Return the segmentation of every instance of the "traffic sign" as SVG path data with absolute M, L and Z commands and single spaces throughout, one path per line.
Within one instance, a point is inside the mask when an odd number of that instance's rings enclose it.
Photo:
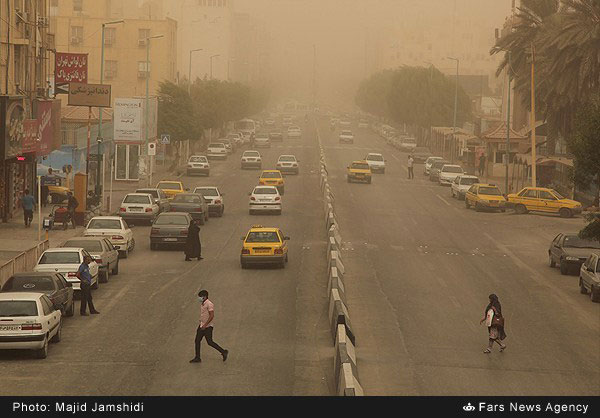
M 156 143 L 152 142 L 148 143 L 148 154 L 149 156 L 153 156 L 156 155 Z
M 162 134 L 161 137 L 161 144 L 166 145 L 170 144 L 170 135 L 168 134 Z

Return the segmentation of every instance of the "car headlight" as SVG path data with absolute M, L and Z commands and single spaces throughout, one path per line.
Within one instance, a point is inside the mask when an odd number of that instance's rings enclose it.
M 579 258 L 578 257 L 568 256 L 567 255 L 566 260 L 571 261 L 579 261 Z

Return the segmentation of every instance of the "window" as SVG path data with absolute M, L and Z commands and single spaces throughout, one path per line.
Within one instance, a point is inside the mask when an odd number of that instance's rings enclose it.
M 51 314 L 54 309 L 52 304 L 48 298 L 45 295 L 40 298 L 40 302 L 41 302 L 44 315 L 47 316 Z
M 71 44 L 75 45 L 79 44 L 83 42 L 83 27 L 81 26 L 71 26 Z
M 106 60 L 105 63 L 104 73 L 104 77 L 108 79 L 112 79 L 116 77 L 117 75 L 117 61 L 115 60 Z
M 0 317 L 17 317 L 38 316 L 37 302 L 29 300 L 25 301 L 20 300 L 18 301 L 0 301 Z
M 281 242 L 277 232 L 268 232 L 250 232 L 246 239 L 246 243 L 277 243 Z
M 88 251 L 97 252 L 101 252 L 102 248 L 100 242 L 101 241 L 83 240 L 69 240 L 62 246 L 66 247 L 83 248 Z
M 189 195 L 179 194 L 173 198 L 172 203 L 201 203 L 201 199 L 200 195 Z
M 91 220 L 87 228 L 88 229 L 111 229 L 120 230 L 121 228 L 121 224 L 119 220 L 114 219 L 95 219 Z
M 35 292 L 52 291 L 55 289 L 53 281 L 51 277 L 47 277 L 35 276 L 31 277 L 23 276 L 12 276 L 5 284 L 2 289 L 3 292 Z
M 150 72 L 151 67 L 151 63 L 150 62 L 142 61 L 138 61 L 138 71 L 141 72 Z
M 537 190 L 532 189 L 528 189 L 523 195 L 523 197 L 528 198 L 538 198 L 538 194 Z
M 73 11 L 81 13 L 83 10 L 83 0 L 73 0 Z
M 114 44 L 116 40 L 116 28 L 112 28 L 109 27 L 105 28 L 105 38 L 104 43 L 106 46 L 110 46 Z
M 144 204 L 151 204 L 150 199 L 148 196 L 140 195 L 127 195 L 123 201 L 123 203 Z
M 149 38 L 150 36 L 150 29 L 139 29 L 138 32 L 138 37 L 140 44 L 145 46 L 146 38 Z
M 556 200 L 556 197 L 547 191 L 540 191 L 539 194 L 540 199 L 552 200 Z
M 179 215 L 172 215 L 159 215 L 153 225 L 178 225 L 180 226 L 189 225 L 189 221 L 187 216 Z
M 66 252 L 48 252 L 44 253 L 39 262 L 39 264 L 80 264 L 81 262 L 79 253 L 75 251 L 68 251 Z

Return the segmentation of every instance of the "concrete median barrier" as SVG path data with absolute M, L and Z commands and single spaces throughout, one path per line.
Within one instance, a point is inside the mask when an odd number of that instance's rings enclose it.
M 343 281 L 343 276 L 336 267 L 332 267 L 329 271 L 328 284 L 328 288 L 327 290 L 328 294 L 331 294 L 331 290 L 334 289 L 338 290 L 338 292 L 342 301 L 346 301 L 345 294 L 345 287 Z
M 338 251 L 331 251 L 328 255 L 328 270 L 329 272 L 332 267 L 336 267 L 341 274 L 345 274 L 345 267 L 342 261 L 340 252 Z
M 338 390 L 337 392 L 338 396 L 364 396 L 364 392 L 358 380 L 353 373 L 351 365 L 348 363 L 343 363 L 341 367 L 338 382 Z
M 337 245 L 340 250 L 342 245 L 342 240 L 341 236 L 339 232 L 339 228 L 337 224 L 331 226 L 329 230 L 328 235 L 331 239 L 332 236 L 335 240 Z
M 330 229 L 332 225 L 336 225 L 338 224 L 337 220 L 333 211 L 329 212 L 328 214 L 326 227 L 328 231 Z
M 335 342 L 337 330 L 337 325 L 344 324 L 347 336 L 354 346 L 356 346 L 356 341 L 354 332 L 351 324 L 348 310 L 345 304 L 342 300 L 339 291 L 336 289 L 332 289 L 330 293 L 329 312 L 330 323 L 333 341 Z
M 352 373 L 355 378 L 358 378 L 358 373 L 356 357 L 354 345 L 348 340 L 346 333 L 345 325 L 338 325 L 335 343 L 334 370 L 334 376 L 336 376 L 336 384 L 339 385 L 340 381 L 339 377 L 342 370 L 342 366 L 345 364 L 349 364 L 351 368 Z M 339 392 L 340 387 L 339 386 L 335 388 Z
M 339 251 L 339 248 L 337 243 L 334 237 L 329 237 L 328 239 L 327 248 L 327 252 L 329 253 L 332 251 Z

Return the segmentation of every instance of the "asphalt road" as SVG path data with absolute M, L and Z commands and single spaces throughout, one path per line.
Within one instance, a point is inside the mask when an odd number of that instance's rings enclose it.
M 183 177 L 185 186 L 216 185 L 225 193 L 225 216 L 212 219 L 201 229 L 204 261 L 184 262 L 184 254 L 178 250 L 149 251 L 149 226 L 135 226 L 136 249 L 127 260 L 121 260 L 120 273 L 93 293 L 95 304 L 101 314 L 97 316 L 65 318 L 62 342 L 50 346 L 49 358 L 36 361 L 28 352 L 0 351 L 0 395 L 329 395 L 334 392 L 333 373 L 333 351 L 327 316 L 325 234 L 318 171 L 318 148 L 314 130 L 308 129 L 303 140 L 288 140 L 262 152 L 265 169 L 273 167 L 280 154 L 293 153 L 301 160 L 301 175 L 286 177 L 283 214 L 250 216 L 248 212 L 248 194 L 257 183 L 259 170 L 240 170 L 240 150 L 223 162 L 211 162 L 211 177 Z M 242 270 L 239 263 L 241 238 L 253 224 L 281 227 L 285 234 L 291 236 L 289 262 L 284 270 L 269 268 Z M 216 308 L 214 340 L 231 352 L 225 364 L 218 352 L 202 343 L 202 364 L 187 363 L 194 355 L 193 344 L 199 317 L 199 304 L 196 294 L 201 287 L 207 289 Z
M 345 284 L 350 314 L 356 333 L 359 379 L 367 395 L 600 395 L 600 306 L 578 292 L 578 276 L 564 276 L 548 266 L 547 251 L 550 241 L 558 232 L 577 231 L 583 224 L 582 218 L 563 219 L 550 215 L 476 212 L 465 208 L 464 203 L 451 198 L 449 189 L 430 182 L 423 174 L 423 165 L 415 165 L 415 180 L 407 180 L 407 155 L 387 145 L 369 130 L 355 130 L 355 144 L 339 145 L 337 134 L 330 132 L 327 121 L 320 121 L 319 127 L 341 232 L 346 270 Z M 487 328 L 479 324 L 490 293 L 498 294 L 506 320 L 507 350 L 501 354 L 496 345 L 492 354 L 481 353 L 487 344 Z M 347 184 L 345 176 L 346 166 L 353 160 L 362 159 L 369 152 L 382 152 L 387 160 L 386 175 L 375 174 L 372 184 Z

